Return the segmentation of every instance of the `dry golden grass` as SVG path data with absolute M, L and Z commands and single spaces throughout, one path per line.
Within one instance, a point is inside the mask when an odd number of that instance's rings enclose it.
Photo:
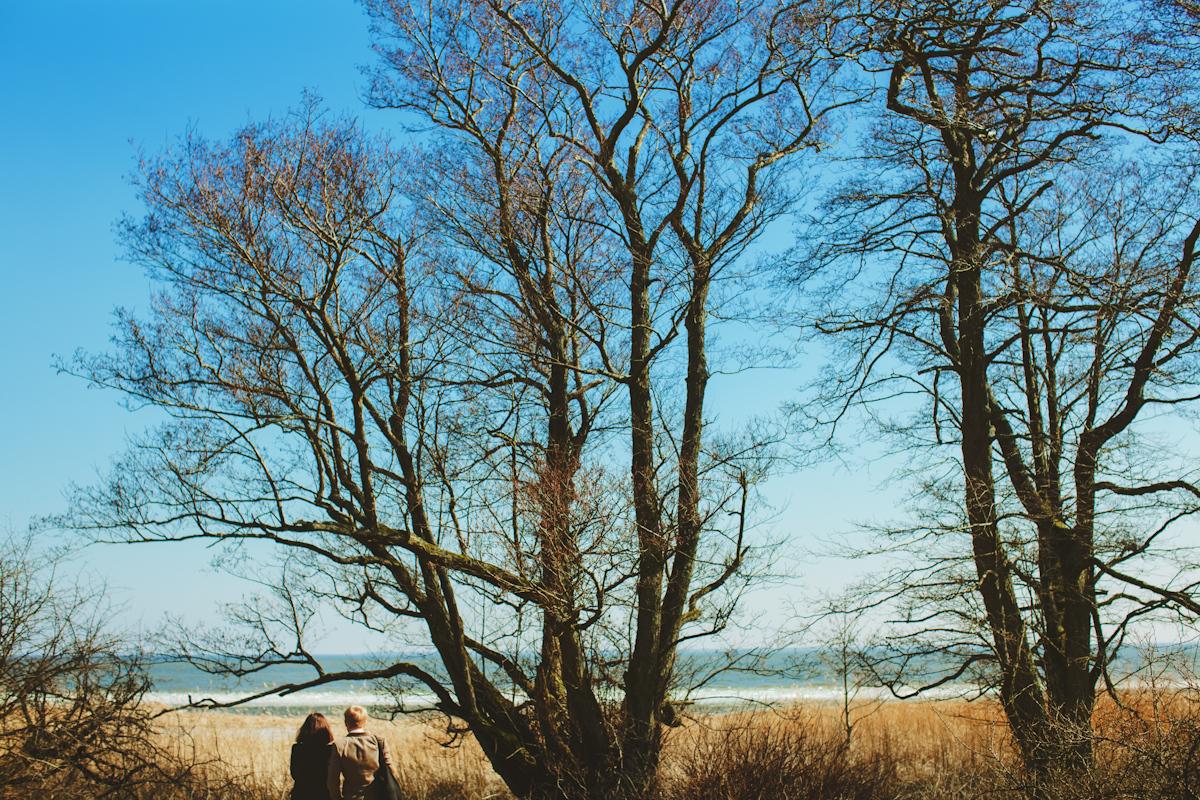
M 775 767 L 820 784 L 811 797 L 825 797 L 826 785 L 843 797 L 952 798 L 988 793 L 1000 797 L 1018 796 L 1021 782 L 1016 755 L 999 704 L 987 701 L 907 702 L 859 706 L 851 748 L 847 752 L 838 707 L 814 703 L 777 710 L 698 716 L 667 732 L 662 763 L 663 797 L 684 800 L 707 795 L 703 765 L 748 771 L 751 780 Z M 1200 731 L 1200 705 L 1192 695 L 1132 691 L 1123 694 L 1120 706 L 1105 698 L 1098 703 L 1095 720 L 1097 768 L 1079 797 L 1180 797 L 1174 786 L 1193 787 L 1192 771 L 1183 776 L 1178 765 L 1190 765 Z M 290 746 L 303 718 L 209 712 L 173 713 L 160 718 L 162 734 L 181 757 L 219 762 L 257 798 L 285 798 L 291 784 L 287 764 Z M 444 725 L 407 719 L 394 722 L 372 720 L 368 728 L 386 738 L 395 756 L 399 781 L 411 800 L 510 798 L 474 740 L 468 735 L 449 748 Z M 754 751 L 764 745 L 778 748 L 781 761 L 767 763 Z M 1153 795 L 1133 790 L 1156 781 L 1175 781 Z M 778 796 L 796 797 L 794 785 Z
M 888 786 L 921 787 L 913 796 L 936 797 L 961 795 L 964 784 L 994 773 L 997 765 L 1012 762 L 1012 753 L 1001 711 L 995 703 L 955 701 L 866 703 L 853 710 L 855 722 L 851 748 L 842 750 L 845 734 L 838 707 L 831 704 L 809 704 L 780 709 L 697 717 L 669 733 L 663 756 L 663 778 L 666 783 L 685 781 L 698 760 L 720 760 L 732 749 L 763 746 L 762 736 L 772 737 L 777 747 L 790 740 L 796 748 L 824 751 L 825 766 L 818 763 L 796 769 L 828 770 L 836 760 L 844 770 L 859 770 L 859 777 L 843 773 L 837 780 L 860 780 L 864 771 L 885 771 Z M 735 735 L 742 728 L 746 735 Z
M 1004 727 L 994 704 L 945 701 L 916 703 L 890 703 L 858 709 L 866 715 L 856 724 L 853 749 L 857 756 L 886 759 L 898 763 L 905 782 L 932 782 L 991 764 L 998 753 L 1006 753 Z M 269 796 L 284 798 L 291 784 L 288 768 L 289 749 L 304 715 L 290 717 L 212 712 L 179 712 L 159 718 L 163 735 L 181 757 L 222 763 L 233 774 L 254 782 Z M 448 748 L 445 728 L 431 722 L 372 720 L 368 728 L 386 738 L 395 757 L 398 779 L 412 800 L 457 796 L 479 798 L 506 796 L 505 788 L 470 735 Z M 669 732 L 663 757 L 664 777 L 669 782 L 696 753 L 703 740 L 735 727 L 781 725 L 784 730 L 801 727 L 822 739 L 839 740 L 842 734 L 835 707 L 812 704 L 775 711 L 698 716 Z
M 181 756 L 222 763 L 233 774 L 245 777 L 261 787 L 265 796 L 285 798 L 292 782 L 288 772 L 290 747 L 305 715 L 291 717 L 210 712 L 177 712 L 160 718 L 162 734 Z M 411 720 L 387 721 L 371 720 L 368 729 L 386 739 L 393 757 L 398 780 L 410 800 L 430 800 L 443 797 L 504 797 L 507 793 L 474 740 L 467 736 L 451 748 L 440 746 L 447 738 L 444 726 Z

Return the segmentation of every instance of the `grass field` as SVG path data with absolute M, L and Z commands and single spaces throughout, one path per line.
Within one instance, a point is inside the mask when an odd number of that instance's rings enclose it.
M 852 751 L 859 761 L 886 761 L 898 766 L 896 778 L 907 784 L 936 784 L 945 777 L 984 769 L 1005 752 L 1004 729 L 990 703 L 941 702 L 893 704 L 860 709 L 866 715 L 856 724 Z M 845 736 L 834 708 L 816 705 L 790 709 L 704 716 L 686 719 L 683 726 L 668 731 L 663 759 L 664 784 L 687 784 L 696 763 L 716 764 L 738 750 L 764 752 L 763 736 L 792 747 L 799 743 L 809 753 L 834 752 Z M 230 772 L 255 785 L 264 796 L 284 797 L 291 784 L 287 771 L 289 748 L 303 718 L 211 712 L 182 712 L 160 717 L 162 733 L 181 756 L 221 762 Z M 448 797 L 481 798 L 506 796 L 505 788 L 470 735 L 450 745 L 444 724 L 404 719 L 394 722 L 371 720 L 370 729 L 386 738 L 395 756 L 398 778 L 411 800 Z
M 285 797 L 292 784 L 288 771 L 290 749 L 303 718 L 214 712 L 182 712 L 160 717 L 163 734 L 179 755 L 190 759 L 219 762 L 233 774 L 253 783 L 265 797 Z M 449 747 L 440 744 L 450 741 L 444 725 L 408 720 L 394 722 L 371 720 L 370 731 L 385 738 L 394 757 L 397 777 L 411 800 L 438 797 L 475 797 L 504 796 L 504 788 L 474 740 L 468 737 Z M 341 733 L 339 722 L 334 729 Z
M 782 709 L 692 717 L 666 734 L 659 795 L 664 800 L 775 798 L 793 800 L 903 798 L 926 800 L 974 797 L 1022 797 L 1025 789 L 999 708 L 992 702 L 893 702 L 859 707 L 851 746 L 845 747 L 845 732 L 836 707 L 814 704 Z M 1200 779 L 1200 712 L 1192 693 L 1128 692 L 1119 707 L 1106 698 L 1099 704 L 1095 721 L 1096 771 L 1069 795 L 1082 798 L 1195 797 Z M 287 770 L 289 748 L 303 717 L 260 716 L 214 712 L 185 712 L 160 717 L 161 735 L 179 755 L 219 763 L 250 798 L 285 798 L 291 785 Z M 471 737 L 458 738 L 451 747 L 444 722 L 404 719 L 393 722 L 372 720 L 368 728 L 386 738 L 396 758 L 397 776 L 409 800 L 496 799 L 510 796 Z

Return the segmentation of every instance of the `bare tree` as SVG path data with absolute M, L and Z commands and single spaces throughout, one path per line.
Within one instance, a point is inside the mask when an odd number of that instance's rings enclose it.
M 1192 263 L 1197 230 L 1186 190 L 1168 169 L 1153 174 L 1161 195 L 1136 180 L 1120 181 L 1106 168 L 1100 150 L 1129 143 L 1104 134 L 1135 130 L 1152 140 L 1165 134 L 1147 97 L 1155 63 L 1129 46 L 1136 27 L 1121 8 L 1019 3 L 855 7 L 865 69 L 877 75 L 886 107 L 865 139 L 861 156 L 869 171 L 831 195 L 814 252 L 818 264 L 847 264 L 854 272 L 816 313 L 819 329 L 844 337 L 852 366 L 828 384 L 830 420 L 839 420 L 854 402 L 886 399 L 898 410 L 913 396 L 923 403 L 914 424 L 888 423 L 908 453 L 929 452 L 922 489 L 928 499 L 949 498 L 939 517 L 916 524 L 907 548 L 929 555 L 923 566 L 899 570 L 891 589 L 908 595 L 907 620 L 938 638 L 936 647 L 915 652 L 960 658 L 938 681 L 956 680 L 983 660 L 994 665 L 999 696 L 1023 753 L 1037 775 L 1085 768 L 1090 759 L 1089 727 L 1097 683 L 1127 622 L 1165 603 L 1192 610 L 1189 581 L 1162 585 L 1116 568 L 1122 553 L 1145 556 L 1166 524 L 1191 511 L 1168 502 L 1148 510 L 1121 498 L 1162 498 L 1169 487 L 1188 493 L 1188 476 L 1136 471 L 1120 450 L 1150 409 L 1188 402 L 1195 341 Z M 1100 575 L 1120 581 L 1111 597 L 1098 587 Z M 1133 539 L 1118 545 L 1117 524 L 1127 533 L 1143 528 Z
M 736 259 L 770 221 L 789 209 L 794 190 L 782 168 L 804 149 L 819 142 L 822 125 L 838 103 L 825 93 L 836 66 L 818 57 L 826 31 L 819 23 L 798 24 L 777 37 L 775 9 L 738 3 L 568 4 L 533 8 L 490 3 L 413 4 L 369 2 L 382 64 L 373 74 L 372 102 L 416 114 L 416 126 L 435 124 L 495 158 L 520 124 L 530 152 L 561 152 L 587 172 L 594 219 L 613 247 L 628 293 L 617 321 L 626 336 L 596 341 L 604 364 L 598 372 L 626 388 L 631 487 L 638 550 L 633 647 L 623 684 L 625 724 L 607 748 L 623 757 L 642 786 L 656 765 L 659 723 L 685 626 L 699 620 L 699 601 L 726 583 L 742 561 L 740 537 L 725 565 L 695 587 L 706 529 L 722 505 L 709 479 L 728 457 L 706 444 L 704 404 L 710 376 L 707 327 L 715 288 L 736 278 Z M 683 401 L 679 419 L 668 419 L 661 399 L 673 358 L 685 365 L 677 378 Z M 733 470 L 744 491 L 746 472 Z
M 623 583 L 621 492 L 606 495 L 602 469 L 591 491 L 573 491 L 597 387 L 572 384 L 571 353 L 539 323 L 566 326 L 561 317 L 521 315 L 571 292 L 540 262 L 545 284 L 493 285 L 482 297 L 442 279 L 437 261 L 409 263 L 420 234 L 394 183 L 405 165 L 383 142 L 366 140 L 349 122 L 324 119 L 312 101 L 300 114 L 244 130 L 227 146 L 189 136 L 178 153 L 145 162 L 140 189 L 150 214 L 122 229 L 131 255 L 163 282 L 149 324 L 122 316 L 118 356 L 80 357 L 76 367 L 92 379 L 168 411 L 176 420 L 135 445 L 105 485 L 79 491 L 75 524 L 129 540 L 204 538 L 269 541 L 294 551 L 281 605 L 234 612 L 249 631 L 217 639 L 215 651 L 189 654 L 212 669 L 247 675 L 277 663 L 307 663 L 317 672 L 309 687 L 343 679 L 408 677 L 425 685 L 445 713 L 465 721 L 515 792 L 527 794 L 556 774 L 547 732 L 519 697 L 538 699 L 542 681 L 558 687 L 582 661 L 534 661 L 535 675 L 525 671 L 520 630 L 511 648 L 498 651 L 472 629 L 480 603 L 520 614 L 534 607 L 555 636 L 579 637 L 605 609 L 606 591 Z M 376 628 L 392 619 L 417 621 L 445 669 L 436 676 L 414 661 L 349 673 L 327 673 L 302 636 L 315 605 L 310 593 L 285 591 L 299 579 Z M 566 604 L 577 616 L 554 616 Z M 479 662 L 495 666 L 489 680 Z
M 813 649 L 799 657 L 797 665 L 802 674 L 811 679 L 815 677 L 822 681 L 831 679 L 838 693 L 839 716 L 844 734 L 844 744 L 848 749 L 852 744 L 855 727 L 864 719 L 879 710 L 883 700 L 863 697 L 863 689 L 880 686 L 878 677 L 873 668 L 876 645 L 873 633 L 867 629 L 869 608 L 858 604 L 862 592 L 851 590 L 826 597 L 816 611 L 816 618 L 804 631 L 806 639 L 817 643 Z
M 135 442 L 102 484 L 78 490 L 66 524 L 124 541 L 200 538 L 279 545 L 287 563 L 274 600 L 232 609 L 238 626 L 183 655 L 211 670 L 247 675 L 278 663 L 308 664 L 317 677 L 274 690 L 285 693 L 352 677 L 418 681 L 437 697 L 437 707 L 472 731 L 500 775 L 520 796 L 643 796 L 653 778 L 679 641 L 721 629 L 745 579 L 747 505 L 767 443 L 704 436 L 708 291 L 766 223 L 787 207 L 786 173 L 766 170 L 800 151 L 817 126 L 815 113 L 790 130 L 797 78 L 757 43 L 759 15 L 683 4 L 666 15 L 638 17 L 639 65 L 628 67 L 633 96 L 607 98 L 604 69 L 577 87 L 532 26 L 497 9 L 372 7 L 379 27 L 424 14 L 375 83 L 375 99 L 423 112 L 435 155 L 401 154 L 309 105 L 282 120 L 248 127 L 224 145 L 189 136 L 175 153 L 145 160 L 138 183 L 148 214 L 121 227 L 131 259 L 146 266 L 163 287 L 146 321 L 121 313 L 115 355 L 81 356 L 67 368 L 167 412 L 173 421 Z M 432 644 L 441 667 L 406 660 L 352 673 L 328 673 L 306 643 L 308 621 L 324 601 L 405 644 Z M 622 63 L 626 46 L 601 35 L 621 27 L 579 10 L 556 25 L 593 25 L 607 68 Z M 649 60 L 655 93 L 675 79 L 674 100 L 648 105 L 641 63 Z M 590 150 L 571 125 L 587 107 L 601 142 Z M 741 51 L 754 58 L 752 71 L 716 69 L 722 58 Z M 608 160 L 628 140 L 628 170 L 595 160 L 597 147 Z M 627 110 L 611 133 L 601 120 L 614 98 Z M 702 15 L 719 13 L 724 21 L 710 38 Z M 693 118 L 692 90 L 713 95 Z M 659 123 L 650 108 L 687 110 Z M 697 149 L 678 140 L 702 132 Z

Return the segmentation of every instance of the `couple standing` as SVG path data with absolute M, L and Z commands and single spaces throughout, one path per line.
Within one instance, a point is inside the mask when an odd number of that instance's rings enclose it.
M 292 800 L 383 800 L 387 782 L 395 786 L 394 780 L 388 781 L 393 766 L 386 740 L 364 730 L 368 717 L 365 708 L 355 705 L 345 710 L 344 719 L 347 735 L 335 741 L 328 720 L 320 713 L 310 714 L 301 727 L 291 753 L 290 771 L 295 784 L 291 794 Z

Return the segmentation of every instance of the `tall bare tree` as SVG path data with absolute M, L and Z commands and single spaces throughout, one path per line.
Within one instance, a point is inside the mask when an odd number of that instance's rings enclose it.
M 103 485 L 79 490 L 70 523 L 104 538 L 267 540 L 290 554 L 278 606 L 248 606 L 234 613 L 251 631 L 187 655 L 211 669 L 247 674 L 277 663 L 308 663 L 317 677 L 279 692 L 351 678 L 415 679 L 436 695 L 439 707 L 473 732 L 500 775 L 522 797 L 643 797 L 654 778 L 677 646 L 723 626 L 746 564 L 746 501 L 764 445 L 705 436 L 709 294 L 767 222 L 788 208 L 790 176 L 780 167 L 813 139 L 819 119 L 801 88 L 809 73 L 759 38 L 770 18 L 735 5 L 608 9 L 603 19 L 583 6 L 518 19 L 499 7 L 372 5 L 383 62 L 372 89 L 375 101 L 421 113 L 428 153 L 403 156 L 314 109 L 242 131 L 227 145 L 189 137 L 176 154 L 146 160 L 139 185 L 149 214 L 122 227 L 129 251 L 164 287 L 146 322 L 121 315 L 116 355 L 79 357 L 70 369 L 168 412 L 174 421 L 136 442 Z M 378 628 L 413 619 L 443 667 L 404 661 L 350 674 L 326 672 L 303 638 L 306 624 L 323 599 Z
M 80 491 L 74 524 L 132 539 L 264 539 L 297 552 L 290 566 L 311 579 L 325 577 L 324 596 L 379 627 L 388 617 L 418 619 L 444 668 L 437 676 L 411 661 L 350 674 L 327 673 L 308 648 L 303 630 L 315 607 L 313 598 L 284 590 L 284 613 L 251 608 L 240 613 L 250 635 L 191 656 L 212 669 L 247 674 L 277 663 L 306 663 L 317 671 L 309 686 L 345 679 L 406 676 L 424 683 L 447 714 L 465 721 L 511 786 L 520 794 L 547 794 L 569 771 L 557 754 L 557 738 L 592 734 L 604 724 L 596 697 L 560 722 L 545 713 L 564 684 L 590 683 L 583 636 L 610 613 L 609 599 L 629 578 L 623 489 L 584 445 L 607 393 L 602 381 L 580 379 L 595 321 L 576 314 L 581 291 L 603 296 L 603 274 L 585 262 L 593 248 L 560 227 L 557 175 L 520 186 L 524 196 L 508 218 L 499 262 L 428 246 L 429 262 L 409 266 L 420 234 L 394 183 L 406 165 L 382 143 L 369 141 L 349 123 L 324 119 L 311 102 L 302 114 L 244 130 L 227 146 L 190 137 L 178 153 L 145 162 L 140 189 L 150 214 L 122 229 L 132 258 L 146 265 L 164 286 L 148 323 L 122 316 L 118 355 L 79 358 L 76 367 L 92 379 L 166 410 L 176 421 L 135 445 L 106 485 Z M 494 644 L 478 613 L 480 605 L 541 617 L 541 655 L 527 672 L 526 631 L 519 626 Z
M 962 485 L 949 526 L 966 535 L 969 572 L 930 539 L 926 572 L 898 574 L 914 595 L 913 620 L 953 634 L 947 649 L 963 659 L 941 679 L 954 679 L 982 658 L 995 666 L 1000 699 L 1023 752 L 1036 775 L 1085 769 L 1090 760 L 1090 722 L 1096 687 L 1126 620 L 1169 598 L 1189 607 L 1189 585 L 1153 586 L 1148 578 L 1125 575 L 1115 597 L 1105 600 L 1096 576 L 1119 577 L 1113 560 L 1146 553 L 1158 536 L 1150 530 L 1119 546 L 1113 537 L 1114 495 L 1144 497 L 1167 488 L 1160 476 L 1126 484 L 1104 477 L 1122 468 L 1117 446 L 1149 408 L 1186 402 L 1194 354 L 1192 261 L 1197 231 L 1185 188 L 1153 198 L 1137 181 L 1121 182 L 1106 168 L 1101 151 L 1129 143 L 1112 133 L 1134 131 L 1152 140 L 1167 135 L 1148 99 L 1155 62 L 1129 46 L 1137 27 L 1120 5 L 1081 9 L 1052 2 L 854 6 L 864 68 L 877 76 L 883 110 L 865 140 L 861 156 L 867 171 L 832 194 L 814 251 L 818 264 L 846 263 L 856 272 L 817 314 L 820 329 L 841 335 L 854 354 L 830 396 L 833 419 L 858 400 L 925 396 L 921 425 L 901 429 L 913 449 L 956 447 L 949 474 Z M 1165 513 L 1123 516 L 1125 529 L 1163 524 L 1175 516 Z M 1109 615 L 1138 583 L 1147 593 L 1124 618 Z M 1165 482 L 1187 492 L 1186 473 Z
M 598 341 L 605 377 L 626 387 L 631 492 L 638 542 L 633 648 L 623 682 L 625 724 L 609 745 L 638 775 L 650 776 L 656 764 L 659 724 L 684 626 L 699 619 L 698 601 L 723 585 L 740 563 L 739 542 L 727 566 L 695 586 L 705 529 L 722 505 L 707 476 L 727 458 L 706 442 L 704 407 L 709 378 L 707 325 L 713 287 L 738 276 L 729 274 L 738 257 L 770 221 L 788 209 L 795 193 L 783 166 L 820 140 L 823 121 L 840 103 L 827 95 L 836 66 L 817 57 L 826 31 L 819 25 L 795 25 L 777 39 L 775 10 L 738 3 L 677 2 L 661 4 L 567 5 L 535 8 L 473 3 L 427 4 L 369 3 L 382 63 L 374 74 L 372 102 L 418 115 L 417 128 L 432 123 L 479 149 L 504 173 L 503 151 L 516 140 L 527 154 L 563 153 L 591 177 L 587 196 L 629 291 L 617 314 L 605 310 L 627 334 Z M 682 348 L 682 415 L 672 421 L 659 403 L 677 348 Z

